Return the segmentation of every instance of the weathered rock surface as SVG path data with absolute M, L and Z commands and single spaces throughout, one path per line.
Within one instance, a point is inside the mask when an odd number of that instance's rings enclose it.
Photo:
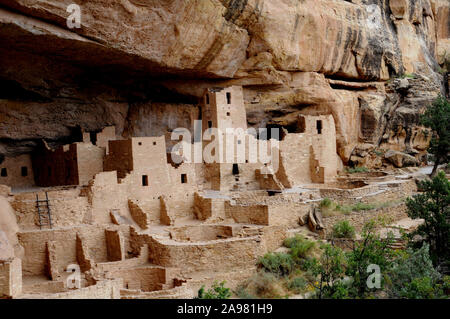
M 298 112 L 332 114 L 336 122 L 338 153 L 346 164 L 352 157 L 358 162 L 362 157 L 355 155 L 364 143 L 373 148 L 391 149 L 422 158 L 429 139 L 418 124 L 418 113 L 443 90 L 443 77 L 437 72 L 449 47 L 450 26 L 449 21 L 450 3 L 446 0 L 354 0 L 350 1 L 312 0 L 182 0 L 159 1 L 129 0 L 114 1 L 96 0 L 81 3 L 81 28 L 69 29 L 65 22 L 70 14 L 66 10 L 73 0 L 0 0 L 0 85 L 0 154 L 11 155 L 32 151 L 42 138 L 53 146 L 77 140 L 81 129 L 88 131 L 99 130 L 108 125 L 116 125 L 118 135 L 164 135 L 176 126 L 191 127 L 198 114 L 197 102 L 205 87 L 225 85 L 243 85 L 249 124 L 256 127 L 274 123 L 293 130 Z M 414 74 L 414 78 L 395 79 L 405 73 Z
M 23 249 L 18 242 L 17 233 L 19 231 L 19 227 L 17 224 L 16 217 L 14 212 L 6 198 L 0 195 L 0 261 L 4 261 L 16 257 L 22 257 L 23 253 Z
M 385 153 L 384 157 L 393 164 L 397 167 L 400 168 L 406 166 L 412 166 L 417 165 L 417 161 L 416 158 L 410 155 L 401 152 L 390 150 Z

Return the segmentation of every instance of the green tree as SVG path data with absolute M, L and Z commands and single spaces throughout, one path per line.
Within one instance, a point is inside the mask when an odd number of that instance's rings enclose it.
M 429 245 L 425 242 L 420 249 L 414 250 L 410 248 L 405 252 L 400 254 L 395 260 L 392 267 L 388 273 L 388 280 L 389 282 L 387 291 L 390 298 L 405 298 L 412 299 L 435 298 L 443 295 L 442 289 L 439 284 L 441 276 L 434 268 L 429 253 Z
M 324 251 L 319 259 L 313 258 L 306 261 L 305 266 L 308 271 L 310 283 L 316 289 L 318 298 L 321 299 L 325 298 L 342 299 L 348 295 L 344 285 L 341 283 L 345 273 L 345 256 L 341 249 L 327 244 L 325 244 L 320 247 Z
M 368 273 L 368 267 L 372 264 L 379 266 L 382 273 L 389 269 L 391 265 L 393 254 L 393 250 L 389 247 L 393 240 L 390 234 L 387 239 L 382 239 L 376 232 L 376 220 L 371 220 L 364 225 L 361 235 L 362 238 L 360 242 L 355 243 L 355 246 L 353 250 L 347 253 L 347 257 L 348 265 L 346 273 L 353 278 L 352 282 L 350 292 L 353 297 L 365 298 L 368 294 L 367 280 L 371 273 Z
M 444 96 L 439 96 L 433 103 L 431 107 L 429 107 L 421 117 L 421 123 L 432 130 L 433 134 L 428 151 L 433 157 L 435 162 L 431 176 L 435 177 L 439 164 L 449 163 L 450 149 L 450 103 Z
M 450 183 L 447 179 L 444 172 L 441 171 L 438 175 L 431 180 L 424 181 L 419 184 L 419 188 L 424 192 L 407 199 L 408 216 L 413 219 L 424 219 L 424 223 L 418 227 L 418 229 L 410 236 L 420 235 L 420 237 L 430 245 L 430 254 L 435 265 L 443 267 L 448 266 L 450 258 Z

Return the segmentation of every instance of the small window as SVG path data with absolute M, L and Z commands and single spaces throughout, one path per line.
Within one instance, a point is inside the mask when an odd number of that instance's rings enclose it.
M 91 132 L 89 133 L 90 135 L 90 140 L 93 145 L 96 145 L 97 141 L 97 133 L 95 132 Z
M 225 114 L 229 117 L 231 114 L 232 113 L 228 112 Z
M 227 103 L 230 104 L 231 104 L 231 93 L 229 92 L 226 93 L 227 99 Z
M 181 174 L 181 182 L 182 184 L 186 184 L 187 182 L 187 174 Z
M 138 142 L 138 145 L 141 146 L 142 146 L 142 142 Z
M 242 142 L 241 140 L 238 140 L 238 141 L 239 146 Z
M 8 176 L 7 173 L 7 169 L 6 168 L 2 168 L 1 171 L 1 177 L 7 177 Z
M 22 177 L 27 177 L 28 175 L 28 168 L 26 167 L 21 167 L 21 173 Z
M 148 177 L 147 175 L 143 175 L 142 178 L 142 186 L 147 186 L 149 185 L 148 181 Z
M 318 120 L 316 125 L 317 127 L 317 131 L 319 135 L 322 134 L 322 129 L 323 129 L 322 125 L 322 121 L 320 120 Z
M 239 168 L 238 164 L 233 164 L 232 173 L 234 175 L 239 175 Z
M 212 128 L 212 121 L 208 121 L 208 128 Z
M 153 142 L 154 147 L 156 144 L 157 146 L 157 142 Z
M 209 106 L 210 102 L 210 98 L 208 92 L 206 95 L 206 104 L 208 104 Z

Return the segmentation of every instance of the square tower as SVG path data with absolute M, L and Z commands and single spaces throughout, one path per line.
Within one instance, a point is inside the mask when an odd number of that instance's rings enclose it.
M 247 131 L 247 123 L 246 112 L 244 103 L 243 90 L 241 86 L 234 86 L 226 88 L 211 88 L 206 90 L 203 97 L 202 116 L 202 132 L 210 128 L 219 128 L 224 134 L 227 128 L 241 128 Z

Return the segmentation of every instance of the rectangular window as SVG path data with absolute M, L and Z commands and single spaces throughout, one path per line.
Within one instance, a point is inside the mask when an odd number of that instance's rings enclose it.
M 97 133 L 95 132 L 91 132 L 89 133 L 90 135 L 90 140 L 93 145 L 96 145 L 97 141 Z
M 231 104 L 231 93 L 229 92 L 226 93 L 227 99 L 227 103 L 230 104 Z
M 234 175 L 239 175 L 239 168 L 238 164 L 233 164 L 232 173 Z
M 22 177 L 27 177 L 28 175 L 28 168 L 26 167 L 21 167 L 21 173 Z
M 186 184 L 187 182 L 187 174 L 181 174 L 181 182 L 182 184 Z
M 322 121 L 320 120 L 319 120 L 317 122 L 317 130 L 318 134 L 322 134 L 322 129 L 323 129 L 322 125 Z
M 210 99 L 209 94 L 206 94 L 206 104 L 210 105 L 208 104 L 210 104 Z
M 208 121 L 208 128 L 212 128 L 212 121 Z
M 149 185 L 148 181 L 148 177 L 147 175 L 143 175 L 142 178 L 142 186 L 147 186 Z
M 2 168 L 1 171 L 1 177 L 7 177 L 7 169 L 6 168 Z
M 231 115 L 230 112 L 228 112 L 225 114 L 229 117 Z

